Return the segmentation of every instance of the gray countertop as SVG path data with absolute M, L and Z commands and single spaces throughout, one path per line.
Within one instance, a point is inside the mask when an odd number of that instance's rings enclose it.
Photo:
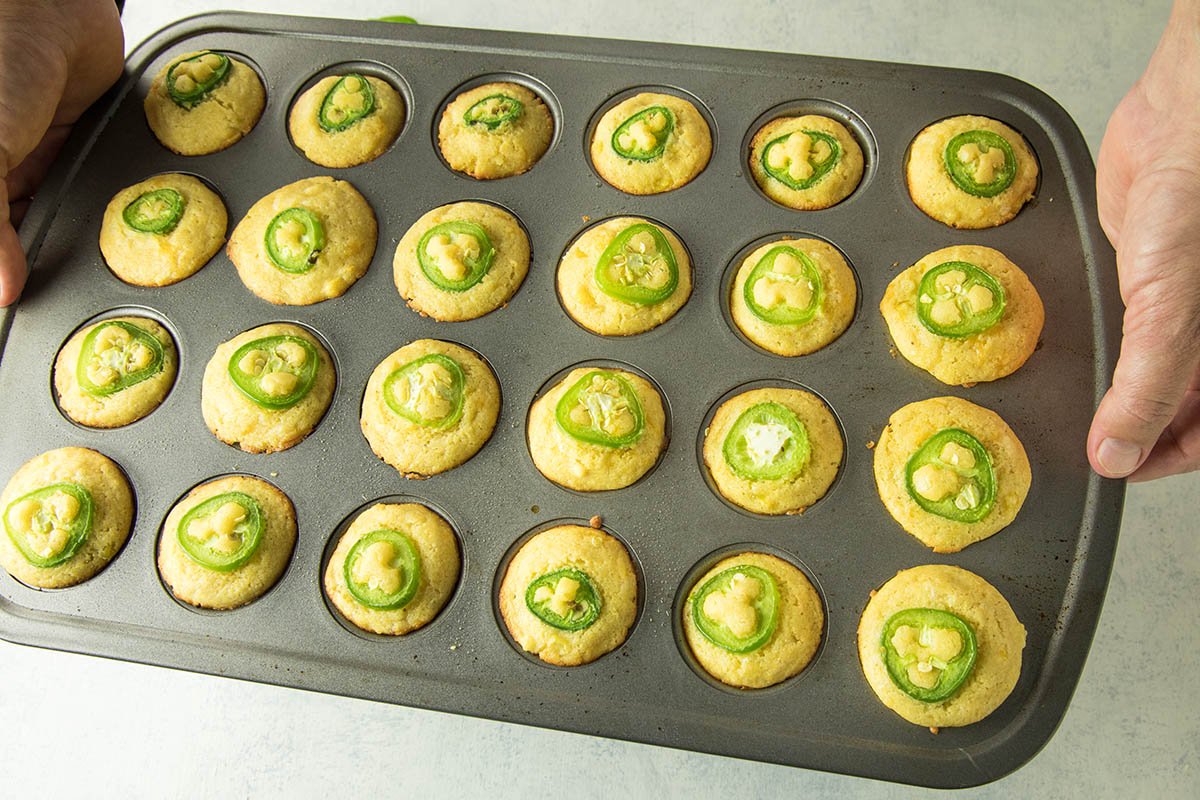
M 692 796 L 910 797 L 929 792 L 871 781 L 373 703 L 0 643 L 0 750 L 5 796 L 263 796 L 476 796 L 533 797 L 548 791 L 577 797 L 669 795 Z M 237 4 L 242 10 L 363 18 L 405 12 L 426 23 L 582 35 L 635 38 L 985 69 L 1014 75 L 1048 92 L 1075 118 L 1095 154 L 1109 114 L 1143 69 L 1167 18 L 1170 0 L 1096 0 L 1092 2 L 879 0 L 727 2 L 660 0 L 626 16 L 626 4 L 587 1 L 506 3 L 453 0 L 259 0 Z M 1200 702 L 1184 680 L 1200 661 L 1200 630 L 1193 613 L 1200 582 L 1200 541 L 1196 519 L 1199 473 L 1130 487 L 1113 576 L 1092 651 L 1068 713 L 1055 737 L 1030 764 L 1004 779 L 966 793 L 978 797 L 1200 796 Z M 211 0 L 128 0 L 125 18 L 127 50 L 171 20 L 223 6 Z

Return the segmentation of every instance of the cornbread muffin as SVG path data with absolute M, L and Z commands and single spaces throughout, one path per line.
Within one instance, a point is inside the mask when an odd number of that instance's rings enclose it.
M 193 489 L 170 510 L 163 524 L 158 547 L 158 567 L 165 582 L 177 599 L 195 606 L 213 609 L 232 609 L 249 603 L 261 596 L 277 582 L 290 559 L 297 536 L 297 524 L 293 505 L 287 495 L 266 481 L 253 477 L 234 475 L 207 482 Z
M 628 98 L 607 111 L 598 122 L 589 148 L 593 164 L 602 178 L 619 190 L 636 195 L 656 194 L 678 188 L 688 183 L 706 167 L 712 151 L 712 138 L 707 122 L 691 102 L 673 95 L 646 92 Z
M 631 372 L 595 367 L 582 367 L 573 370 L 561 381 L 534 402 L 529 412 L 527 438 L 531 456 L 537 469 L 550 480 L 568 488 L 583 491 L 596 491 L 622 488 L 636 482 L 654 465 L 667 445 L 664 407 L 659 393 L 649 381 Z
M 891 281 L 879 306 L 897 349 L 909 361 L 948 385 L 966 385 L 1003 378 L 1018 369 L 1034 352 L 1045 320 L 1042 300 L 1024 272 L 997 250 L 982 246 L 967 245 L 944 248 L 929 254 Z
M 530 249 L 528 237 L 515 217 L 503 209 L 487 203 L 459 202 L 438 207 L 419 218 L 406 232 L 396 249 L 393 265 L 394 281 L 400 294 L 415 311 L 441 321 L 458 321 L 477 318 L 507 303 L 522 283 L 529 269 Z
M 753 137 L 749 158 L 751 173 L 758 185 L 768 197 L 788 207 L 800 210 L 816 210 L 831 207 L 850 195 L 861 181 L 864 165 L 863 153 L 858 143 L 842 123 L 819 114 L 778 118 L 765 124 Z
M 452 169 L 478 179 L 498 179 L 524 173 L 538 161 L 549 147 L 554 131 L 553 118 L 542 100 L 534 91 L 515 83 L 499 82 L 482 85 L 462 92 L 446 108 L 438 124 L 439 147 L 444 158 Z
M 222 150 L 237 142 L 257 124 L 265 104 L 265 92 L 257 73 L 247 65 L 227 54 L 211 51 L 197 51 L 181 55 L 171 60 L 154 78 L 144 102 L 144 109 L 148 124 L 161 143 L 178 154 L 188 156 L 202 155 Z
M 323 176 L 304 179 L 280 188 L 256 202 L 234 230 L 226 250 L 243 282 L 255 294 L 273 304 L 307 305 L 340 296 L 364 274 L 369 266 L 376 246 L 377 226 L 374 212 L 360 193 L 350 183 Z
M 858 646 L 861 664 L 868 683 L 882 702 L 909 722 L 932 728 L 967 725 L 985 718 L 1005 700 L 1018 682 L 1026 631 L 1003 596 L 981 576 L 955 566 L 925 565 L 901 571 L 871 595 L 858 627 Z M 892 669 L 918 698 L 903 690 L 890 671 L 885 650 L 892 650 Z M 975 645 L 974 664 L 970 664 L 971 636 Z
M 376 634 L 401 635 L 424 626 L 436 616 L 449 598 L 459 578 L 460 562 L 457 541 L 449 524 L 439 515 L 423 505 L 413 503 L 397 504 L 377 503 L 356 517 L 340 539 L 329 561 L 324 578 L 324 587 L 331 601 L 348 620 L 360 628 Z
M 805 355 L 826 346 L 842 334 L 853 319 L 857 297 L 857 286 L 852 272 L 841 253 L 827 242 L 815 239 L 791 239 L 786 237 L 758 247 L 744 259 L 734 279 L 730 297 L 730 313 L 739 330 L 754 343 L 773 353 L 786 356 Z
M 178 367 L 178 357 L 173 339 L 167 330 L 150 318 L 125 316 L 108 319 L 80 328 L 61 349 L 55 362 L 53 379 L 60 409 L 73 420 L 88 427 L 111 428 L 126 425 L 144 417 L 158 407 L 173 386 Z
M 907 185 L 914 203 L 929 216 L 952 227 L 974 229 L 997 226 L 1015 217 L 1025 203 L 1032 199 L 1037 180 L 1038 166 L 1036 158 L 1022 136 L 1005 124 L 987 117 L 959 116 L 940 121 L 922 130 L 911 144 L 907 167 Z
M 192 176 L 178 173 L 170 173 L 152 177 L 118 192 L 109 203 L 104 213 L 99 242 L 105 262 L 115 275 L 125 282 L 141 286 L 166 286 L 182 280 L 202 268 L 220 249 L 225 242 L 228 220 L 227 211 L 220 197 L 202 181 Z
M 630 335 L 650 330 L 671 318 L 688 300 L 692 287 L 690 259 L 681 241 L 669 228 L 640 217 L 619 217 L 596 224 L 580 234 L 563 255 L 558 268 L 557 283 L 559 294 L 568 313 L 585 328 L 601 335 Z
M 252 453 L 278 452 L 298 444 L 316 427 L 330 404 L 336 382 L 335 369 L 331 358 L 318 339 L 305 329 L 294 324 L 274 323 L 247 330 L 219 346 L 206 367 L 202 383 L 201 408 L 206 424 L 218 439 Z
M 816 653 L 822 635 L 824 616 L 819 596 L 803 572 L 791 564 L 775 556 L 752 551 L 724 558 L 699 579 L 689 592 L 682 609 L 684 636 L 693 655 L 706 672 L 726 684 L 741 688 L 763 688 L 780 682 L 801 672 Z
M 289 113 L 288 128 L 293 140 L 309 160 L 319 165 L 334 168 L 346 168 L 369 162 L 383 154 L 397 137 L 405 121 L 405 106 L 402 96 L 390 83 L 370 75 L 348 73 L 325 77 L 298 98 Z
M 527 541 L 510 561 L 499 590 L 499 607 L 506 627 L 518 645 L 548 663 L 565 667 L 589 663 L 624 643 L 637 612 L 637 579 L 631 559 L 622 542 L 601 530 L 575 525 L 563 525 L 538 533 Z
M 1024 449 L 1014 432 L 996 413 L 956 397 L 941 397 L 908 404 L 892 414 L 874 449 L 874 467 L 877 489 L 887 510 L 905 530 L 938 553 L 954 553 L 999 531 L 1013 521 L 1030 488 L 1031 468 Z
M 770 387 L 747 391 L 728 400 L 718 408 L 705 434 L 703 449 L 704 462 L 719 492 L 731 502 L 754 513 L 772 515 L 801 513 L 825 494 L 836 477 L 843 456 L 843 441 L 832 413 L 820 398 L 805 390 Z
M 12 475 L 0 496 L 5 536 L 0 537 L 0 563 L 14 578 L 32 587 L 61 588 L 76 585 L 94 576 L 114 558 L 129 537 L 134 511 L 132 490 L 123 472 L 113 461 L 92 449 L 65 447 L 43 453 L 27 461 Z
M 473 351 L 449 342 L 425 339 L 412 342 L 387 356 L 370 375 L 363 398 L 361 418 L 361 431 L 376 454 L 410 479 L 440 473 L 462 464 L 482 448 L 492 434 L 500 408 L 499 384 L 489 365 Z

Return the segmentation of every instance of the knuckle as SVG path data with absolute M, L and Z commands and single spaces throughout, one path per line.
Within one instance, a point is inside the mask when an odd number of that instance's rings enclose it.
M 1175 404 L 1154 394 L 1135 394 L 1123 396 L 1120 402 L 1120 410 L 1125 414 L 1135 419 L 1146 427 L 1156 427 L 1160 428 L 1172 419 L 1175 413 Z

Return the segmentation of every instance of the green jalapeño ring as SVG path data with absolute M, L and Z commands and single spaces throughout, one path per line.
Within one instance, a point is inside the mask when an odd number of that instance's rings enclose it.
M 632 115 L 618 126 L 611 137 L 611 145 L 614 151 L 623 158 L 639 161 L 653 161 L 663 154 L 669 138 L 675 127 L 675 117 L 673 112 L 665 106 L 657 105 L 646 108 Z
M 896 612 L 884 624 L 881 641 L 884 662 L 891 680 L 902 692 L 920 702 L 933 703 L 944 701 L 959 691 L 973 670 L 977 654 L 977 640 L 973 628 L 962 618 L 948 611 L 926 608 L 910 608 Z
M 170 233 L 177 225 L 184 211 L 186 203 L 183 197 L 177 190 L 170 188 L 162 188 L 142 193 L 124 208 L 122 214 L 123 221 L 128 227 L 137 232 L 164 235 Z
M 974 436 L 960 428 L 946 428 L 931 436 L 909 459 L 905 467 L 906 488 L 909 495 L 923 509 L 933 514 L 956 522 L 971 523 L 980 521 L 991 512 L 996 496 L 996 483 L 991 457 L 981 442 Z
M 176 530 L 178 543 L 188 558 L 202 567 L 219 572 L 230 572 L 244 565 L 258 549 L 265 527 L 265 515 L 257 500 L 243 492 L 227 492 L 210 498 L 198 504 L 185 513 Z
M 426 427 L 443 428 L 454 425 L 462 416 L 466 384 L 466 378 L 460 365 L 450 357 L 436 353 L 431 353 L 404 364 L 389 374 L 383 385 L 383 399 L 391 410 L 410 422 Z
M 463 117 L 463 123 L 469 127 L 484 128 L 490 132 L 495 131 L 506 123 L 513 124 L 518 120 L 523 112 L 523 105 L 518 99 L 502 93 L 496 93 L 485 97 L 476 102 L 468 108 Z
M 745 654 L 758 649 L 769 641 L 776 629 L 780 598 L 777 584 L 772 575 L 761 567 L 745 564 L 725 569 L 705 582 L 693 596 L 691 607 L 693 622 L 704 637 L 718 647 L 735 654 Z
M 300 207 L 292 207 L 280 212 L 268 224 L 264 238 L 265 247 L 270 261 L 280 270 L 294 274 L 303 274 L 314 267 L 325 245 L 325 231 L 321 219 L 310 210 Z
M 799 474 L 807 464 L 811 455 L 811 447 L 806 428 L 792 410 L 777 402 L 763 402 L 750 407 L 739 416 L 730 429 L 723 443 L 722 452 L 727 465 L 739 477 L 750 481 L 773 480 L 788 480 Z
M 647 223 L 636 223 L 627 227 L 617 234 L 598 259 L 594 272 L 595 284 L 606 294 L 616 299 L 640 305 L 653 305 L 668 299 L 677 288 L 679 273 L 672 247 L 664 234 L 657 226 Z
M 938 336 L 957 339 L 980 333 L 994 326 L 1003 316 L 1006 304 L 1006 296 L 1003 287 L 990 273 L 971 263 L 960 261 L 952 261 L 937 265 L 923 275 L 918 287 L 917 318 L 925 328 Z
M 823 284 L 820 272 L 810 256 L 797 248 L 778 244 L 761 257 L 747 278 L 743 290 L 743 299 L 750 312 L 767 323 L 779 325 L 799 325 L 811 321 L 822 307 Z
M 350 594 L 362 605 L 376 610 L 396 610 L 410 603 L 419 589 L 421 575 L 419 554 L 412 540 L 402 532 L 390 529 L 377 529 L 364 536 L 353 545 L 344 562 L 344 578 Z
M 147 380 L 161 372 L 165 357 L 162 345 L 157 338 L 139 326 L 121 320 L 109 320 L 94 327 L 84 338 L 76 365 L 76 380 L 81 390 L 92 397 L 103 398 Z
M 791 189 L 801 191 L 812 188 L 834 169 L 841 157 L 841 146 L 835 137 L 827 133 L 813 130 L 801 130 L 785 134 L 770 141 L 763 149 L 761 157 L 762 167 L 767 174 Z
M 329 90 L 324 97 L 318 112 L 318 124 L 325 132 L 334 133 L 343 131 L 373 112 L 375 108 L 375 97 L 373 89 L 365 77 L 356 73 L 350 73 L 340 78 Z
M 463 220 L 443 222 L 431 228 L 420 238 L 417 247 L 418 265 L 428 281 L 440 290 L 451 292 L 463 292 L 478 284 L 491 268 L 496 251 L 484 228 L 477 223 Z
M 171 100 L 186 110 L 190 110 L 207 98 L 211 91 L 224 82 L 228 77 L 231 70 L 231 61 L 225 54 L 208 51 L 204 51 L 174 64 L 168 71 L 166 78 L 166 88 Z
M 559 428 L 573 438 L 586 443 L 611 448 L 627 447 L 636 443 L 643 435 L 645 424 L 643 407 L 632 384 L 623 376 L 614 371 L 594 370 L 587 373 L 572 385 L 560 399 L 555 408 L 555 419 Z
M 969 130 L 953 136 L 947 144 L 944 153 L 944 163 L 950 178 L 963 191 L 973 196 L 985 198 L 994 197 L 1010 187 L 1016 177 L 1017 165 L 1011 145 L 1002 135 L 986 130 Z
M 283 410 L 296 405 L 308 394 L 314 384 L 320 360 L 316 346 L 303 338 L 290 335 L 277 335 L 253 340 L 239 347 L 228 360 L 227 371 L 234 386 L 255 405 L 268 410 Z
M 4 527 L 9 538 L 27 562 L 36 567 L 49 568 L 66 562 L 78 552 L 91 532 L 94 514 L 94 504 L 91 494 L 82 486 L 69 482 L 59 482 L 42 487 L 14 500 L 4 511 Z
M 589 576 L 579 569 L 567 567 L 544 574 L 533 580 L 528 586 L 525 593 L 526 606 L 536 617 L 551 627 L 567 631 L 579 631 L 591 626 L 601 613 L 601 602 L 599 594 Z

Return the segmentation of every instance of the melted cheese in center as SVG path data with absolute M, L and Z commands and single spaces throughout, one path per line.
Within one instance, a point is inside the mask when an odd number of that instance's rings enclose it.
M 703 605 L 703 613 L 712 620 L 728 628 L 735 637 L 745 638 L 753 634 L 757 626 L 757 613 L 752 603 L 762 592 L 761 583 L 756 579 L 739 572 L 734 575 L 726 589 L 710 593 L 705 599 Z

